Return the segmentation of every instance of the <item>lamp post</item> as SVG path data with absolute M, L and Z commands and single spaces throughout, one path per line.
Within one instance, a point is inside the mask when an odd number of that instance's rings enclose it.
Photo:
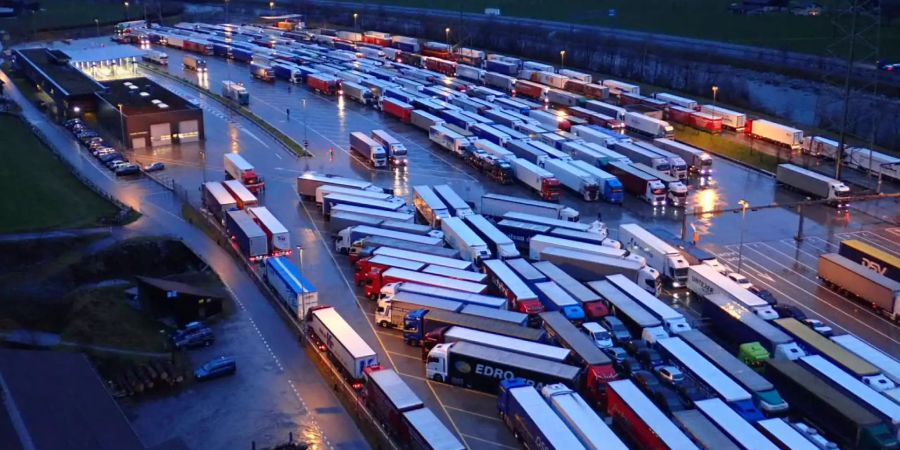
M 359 14 L 357 13 L 353 13 L 353 25 L 354 29 L 357 29 L 357 22 Z
M 738 269 L 737 271 L 740 275 L 742 268 L 742 253 L 744 237 L 744 230 L 745 214 L 749 204 L 746 200 L 742 199 L 738 202 L 741 207 L 741 218 L 740 235 L 739 252 Z
M 130 5 L 128 1 L 124 1 L 123 5 L 125 9 L 125 20 L 127 21 L 129 19 L 130 13 L 129 9 Z
M 308 151 L 309 144 L 308 143 L 308 130 L 306 118 L 306 99 L 302 99 L 302 117 L 304 129 L 304 140 L 303 144 L 304 150 Z
M 124 121 L 123 104 L 119 103 L 118 106 L 117 104 L 120 115 L 121 138 L 121 139 L 123 147 L 128 148 L 125 138 L 126 133 Z
M 96 18 L 94 20 L 96 28 L 96 31 L 97 37 L 100 37 L 100 33 L 99 20 L 100 19 Z
M 275 6 L 275 2 L 274 1 L 270 1 L 269 4 L 270 14 L 271 14 L 274 7 Z
M 565 50 L 561 50 L 560 53 L 561 63 L 561 67 L 564 68 L 565 66 L 565 60 L 566 52 Z
M 716 108 L 717 94 L 719 89 L 720 88 L 716 85 L 712 85 L 713 101 L 713 111 L 712 115 L 714 120 L 716 116 L 715 112 Z
M 449 47 L 449 36 L 451 29 L 448 27 L 446 27 L 444 31 L 445 31 L 445 42 Z

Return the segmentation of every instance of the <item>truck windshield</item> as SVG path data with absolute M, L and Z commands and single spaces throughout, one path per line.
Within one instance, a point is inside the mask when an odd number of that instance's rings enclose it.
M 664 188 L 656 188 L 658 189 L 653 189 L 652 192 L 655 195 L 665 195 L 666 191 Z
M 838 197 L 848 197 L 851 195 L 848 189 L 846 190 L 835 190 L 835 196 Z

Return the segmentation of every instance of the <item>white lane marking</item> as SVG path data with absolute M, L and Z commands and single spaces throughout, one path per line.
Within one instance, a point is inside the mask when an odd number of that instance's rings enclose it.
M 791 239 L 781 239 L 780 243 L 788 247 L 793 248 L 817 260 L 820 255 L 816 255 L 808 252 L 802 248 L 802 245 Z
M 520 447 L 513 447 L 503 444 L 494 441 L 479 437 L 468 434 L 462 434 L 465 440 L 469 439 L 479 441 L 502 448 L 506 449 L 515 450 L 520 450 Z M 471 446 L 467 448 L 472 448 Z
M 280 160 L 284 158 L 278 153 L 278 152 L 274 152 L 276 153 L 272 153 Z
M 258 142 L 267 148 L 270 148 L 268 144 L 267 144 L 257 136 L 253 133 L 245 128 L 244 127 L 241 131 L 245 133 Z

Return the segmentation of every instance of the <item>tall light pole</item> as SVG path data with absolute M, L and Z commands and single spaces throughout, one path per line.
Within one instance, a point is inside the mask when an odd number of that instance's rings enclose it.
M 127 148 L 127 144 L 125 140 L 125 137 L 126 133 L 124 121 L 123 104 L 119 102 L 118 107 L 118 108 L 120 115 L 121 138 L 123 147 Z
M 561 50 L 560 53 L 561 63 L 561 67 L 564 68 L 565 66 L 565 60 L 566 52 L 565 50 Z
M 94 20 L 96 27 L 96 31 L 97 37 L 100 37 L 100 33 L 99 20 L 100 19 L 96 18 Z
M 274 1 L 270 1 L 269 4 L 270 14 L 271 14 L 274 7 L 275 6 L 275 2 Z
M 309 148 L 308 139 L 308 130 L 306 118 L 306 99 L 302 99 L 302 110 L 304 130 L 304 140 L 303 144 L 304 150 L 309 151 L 308 146 Z
M 749 204 L 746 200 L 742 199 L 738 202 L 741 207 L 741 220 L 740 233 L 739 254 L 738 269 L 737 271 L 740 275 L 742 268 L 742 253 L 744 237 L 744 230 L 745 214 Z
M 357 29 L 357 21 L 359 14 L 357 13 L 353 13 L 353 24 L 354 30 Z
M 716 113 L 716 107 L 717 95 L 719 88 L 716 84 L 712 86 L 713 100 L 713 111 L 712 115 L 714 120 L 716 116 L 715 111 Z
M 445 42 L 448 46 L 450 45 L 449 40 L 449 36 L 451 29 L 448 27 L 446 27 L 444 31 L 445 31 Z
M 125 18 L 126 22 L 128 20 L 130 15 L 129 10 L 130 5 L 128 1 L 126 1 L 123 3 L 125 10 Z

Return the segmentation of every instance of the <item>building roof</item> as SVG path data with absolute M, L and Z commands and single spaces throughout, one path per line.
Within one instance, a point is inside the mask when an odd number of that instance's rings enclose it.
M 65 53 L 69 55 L 74 62 L 96 62 L 130 58 L 139 58 L 148 52 L 147 51 L 132 45 L 106 45 L 102 47 L 76 48 L 66 48 Z
M 51 50 L 44 48 L 15 49 L 16 55 L 40 73 L 63 94 L 71 96 L 89 95 L 104 89 L 103 85 L 99 83 L 68 63 L 69 58 L 67 54 L 60 50 Z
M 84 355 L 77 353 L 2 349 L 0 353 L 0 387 L 3 393 L 0 421 L 8 420 L 6 425 L 0 425 L 0 440 L 5 448 L 32 448 L 44 450 L 144 450 L 144 446 Z
M 215 289 L 202 288 L 197 286 L 180 282 L 157 278 L 139 276 L 138 279 L 142 282 L 161 290 L 169 291 L 173 291 L 184 294 L 200 297 L 218 298 L 222 298 L 226 295 L 222 291 Z
M 140 77 L 128 79 L 103 81 L 107 90 L 97 95 L 115 107 L 121 103 L 124 115 L 135 115 L 184 110 L 199 110 L 199 108 L 147 78 Z M 168 106 L 164 108 L 156 106 L 161 103 Z

